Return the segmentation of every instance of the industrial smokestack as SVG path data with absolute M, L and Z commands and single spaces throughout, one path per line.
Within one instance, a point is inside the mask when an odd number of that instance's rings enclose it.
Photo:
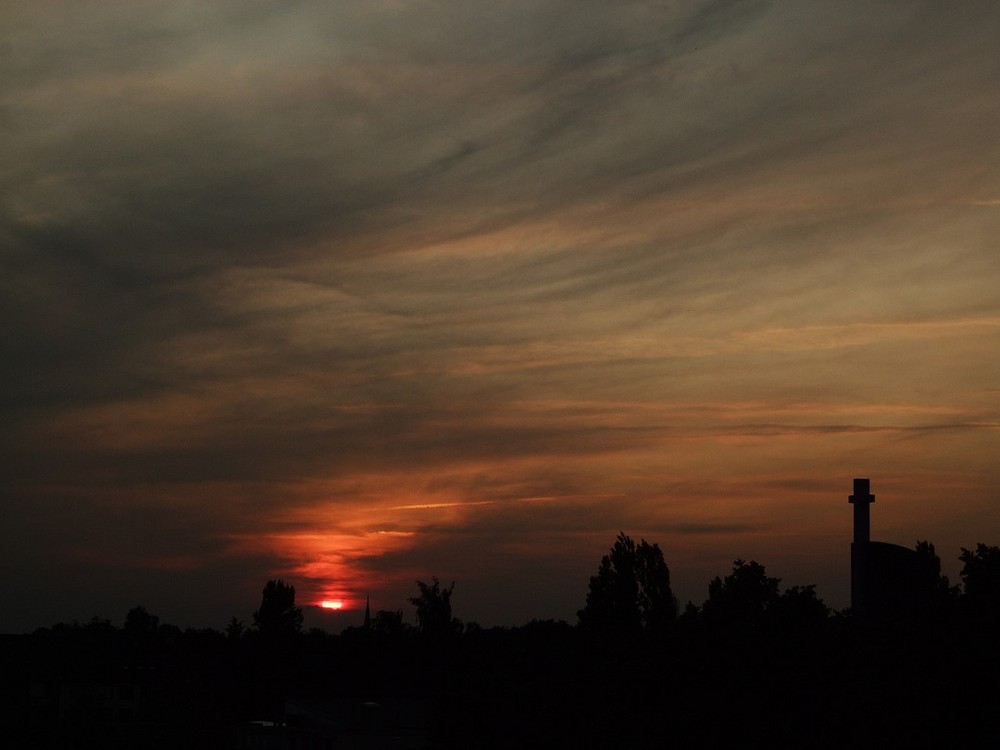
M 870 480 L 866 478 L 853 478 L 854 493 L 849 498 L 849 502 L 854 505 L 854 538 L 851 548 L 851 603 L 854 616 L 858 622 L 866 623 L 871 621 L 872 593 L 872 570 L 870 546 L 870 506 L 876 498 L 870 492 Z

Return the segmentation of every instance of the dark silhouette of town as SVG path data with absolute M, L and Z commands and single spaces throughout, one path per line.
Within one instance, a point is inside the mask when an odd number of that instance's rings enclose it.
M 224 630 L 179 630 L 138 606 L 129 611 L 121 629 L 98 617 L 85 624 L 62 624 L 2 639 L 2 746 L 44 748 L 219 748 L 264 749 L 581 747 L 792 748 L 946 747 L 995 746 L 1000 736 L 1000 547 L 983 544 L 961 551 L 961 585 L 948 582 L 932 543 L 919 540 L 912 549 L 870 540 L 870 480 L 853 480 L 852 608 L 832 612 L 811 585 L 785 588 L 756 561 L 735 560 L 730 571 L 709 581 L 706 601 L 679 609 L 660 546 L 620 533 L 592 576 L 576 622 L 534 620 L 520 627 L 487 628 L 459 621 L 452 613 L 453 582 L 418 581 L 412 599 L 417 625 L 406 625 L 402 610 L 365 610 L 363 621 L 337 634 L 305 629 L 293 586 L 281 580 L 267 582 L 250 626 L 234 618 Z

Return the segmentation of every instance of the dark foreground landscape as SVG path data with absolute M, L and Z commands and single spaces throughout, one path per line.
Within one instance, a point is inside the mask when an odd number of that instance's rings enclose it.
M 50 748 L 403 748 L 622 747 L 743 748 L 990 747 L 1000 738 L 999 548 L 982 545 L 963 553 L 962 587 L 953 587 L 934 569 L 934 547 L 917 545 L 931 565 L 923 589 L 862 621 L 850 612 L 830 612 L 810 586 L 785 589 L 756 562 L 736 561 L 730 574 L 711 581 L 707 601 L 678 613 L 669 588 L 669 575 L 658 548 L 621 535 L 593 579 L 577 624 L 538 620 L 517 628 L 482 628 L 451 616 L 451 587 L 421 582 L 413 600 L 418 626 L 405 625 L 401 611 L 379 611 L 339 635 L 301 630 L 301 611 L 294 605 L 294 588 L 279 581 L 269 581 L 251 627 L 234 619 L 225 630 L 179 630 L 136 606 L 119 629 L 106 620 L 59 625 L 0 640 L 4 746 Z

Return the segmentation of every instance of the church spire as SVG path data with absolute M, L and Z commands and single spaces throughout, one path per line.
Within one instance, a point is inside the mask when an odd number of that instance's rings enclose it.
M 370 604 L 370 595 L 366 593 L 366 603 L 364 621 L 364 626 L 365 630 L 370 629 L 371 625 Z

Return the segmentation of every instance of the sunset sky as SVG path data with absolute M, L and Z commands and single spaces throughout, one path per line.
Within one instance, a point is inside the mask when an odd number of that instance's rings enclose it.
M 705 600 L 708 581 L 738 558 L 757 559 L 786 585 L 813 583 L 830 606 L 847 606 L 852 477 L 871 477 L 873 538 L 907 545 L 932 540 L 954 582 L 960 549 L 1000 538 L 1000 3 L 518 0 L 299 0 L 5 0 L 0 6 L 0 556 L 4 597 L 0 633 L 100 615 L 119 623 L 137 603 L 178 626 L 223 627 L 232 615 L 249 623 L 265 581 L 280 576 L 297 586 L 299 604 L 344 601 L 338 615 L 309 608 L 306 624 L 334 629 L 357 622 L 367 592 L 375 609 L 403 609 L 411 623 L 415 579 L 455 581 L 454 615 L 484 625 L 519 625 L 535 617 L 575 620 L 591 576 L 619 530 L 661 545 L 681 604 Z

